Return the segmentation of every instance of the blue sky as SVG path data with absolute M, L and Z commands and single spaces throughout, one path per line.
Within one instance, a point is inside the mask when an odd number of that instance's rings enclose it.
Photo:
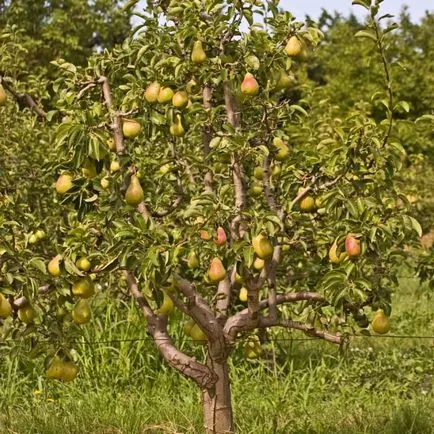
M 347 16 L 351 11 L 359 16 L 363 16 L 363 8 L 351 5 L 351 0 L 281 0 L 280 5 L 283 9 L 291 11 L 298 19 L 303 20 L 305 15 L 308 14 L 314 19 L 318 18 L 323 7 L 329 11 L 337 11 Z M 434 0 L 384 0 L 381 11 L 397 15 L 400 11 L 404 4 L 408 5 L 411 16 L 414 21 L 418 20 L 424 15 L 426 10 L 434 11 Z M 143 6 L 146 2 L 143 0 L 138 4 Z

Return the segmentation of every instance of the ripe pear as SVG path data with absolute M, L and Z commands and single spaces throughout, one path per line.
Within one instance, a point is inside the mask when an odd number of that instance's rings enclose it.
M 41 240 L 45 238 L 46 236 L 46 234 L 44 230 L 40 229 L 38 230 L 37 230 L 35 234 L 39 241 L 40 240 Z
M 177 137 L 181 137 L 185 135 L 185 130 L 183 125 L 182 122 L 181 116 L 178 114 L 177 114 L 174 122 L 170 127 L 170 132 L 173 136 Z
M 12 307 L 9 301 L 5 298 L 3 294 L 0 293 L 0 318 L 4 319 L 10 316 L 12 312 Z
M 63 370 L 63 362 L 60 358 L 59 356 L 55 356 L 51 361 L 48 366 L 45 373 L 47 378 L 50 379 L 55 379 L 59 380 L 62 378 Z
M 214 241 L 216 245 L 221 246 L 225 244 L 227 239 L 225 231 L 222 227 L 218 227 L 217 230 L 217 235 Z
M 199 260 L 195 251 L 191 251 L 188 256 L 187 265 L 189 269 L 194 269 L 198 267 L 199 265 Z
M 86 272 L 90 270 L 91 266 L 91 263 L 86 256 L 81 256 L 76 262 L 76 264 L 77 268 L 81 270 Z
M 299 205 L 301 212 L 304 212 L 309 213 L 314 212 L 316 208 L 315 204 L 315 200 L 314 197 L 307 195 L 300 201 Z
M 110 167 L 110 172 L 113 173 L 114 173 L 120 170 L 120 162 L 117 160 L 115 160 L 111 162 Z
M 172 104 L 177 108 L 182 108 L 186 107 L 189 101 L 188 95 L 187 92 L 183 91 L 177 91 L 173 96 L 172 100 Z
M 257 256 L 261 259 L 265 259 L 269 257 L 273 254 L 273 245 L 265 235 L 261 233 L 257 236 L 252 238 L 252 242 L 253 248 Z
M 105 177 L 101 179 L 101 186 L 103 189 L 107 189 L 110 185 L 110 181 L 108 177 Z
M 18 318 L 23 322 L 26 324 L 32 324 L 36 316 L 36 313 L 34 309 L 29 305 L 23 307 L 18 310 Z
M 158 98 L 158 102 L 162 104 L 165 103 L 167 103 L 173 99 L 174 94 L 173 90 L 169 87 L 161 87 L 159 93 Z
M 204 230 L 199 230 L 199 233 L 202 240 L 209 241 L 211 238 L 211 236 L 208 231 Z
M 90 308 L 88 302 L 84 299 L 80 299 L 75 306 L 72 312 L 72 316 L 73 320 L 76 324 L 81 325 L 86 323 L 90 320 L 91 314 Z
M 35 244 L 39 241 L 38 237 L 34 234 L 33 234 L 29 237 L 28 242 L 30 244 Z
M 373 331 L 378 334 L 386 334 L 390 329 L 390 322 L 388 317 L 387 317 L 382 309 L 379 309 L 374 315 L 371 325 Z
M 247 288 L 243 287 L 240 289 L 239 296 L 239 300 L 243 302 L 247 302 L 248 298 L 248 292 Z
M 334 264 L 338 264 L 342 262 L 347 255 L 345 252 L 338 254 L 337 250 L 338 244 L 337 245 L 338 238 L 336 238 L 329 250 L 329 254 L 328 252 L 330 262 Z
M 3 86 L 0 83 L 0 106 L 5 105 L 7 100 L 7 95 Z
M 116 144 L 113 138 L 108 138 L 110 139 L 107 139 L 106 143 L 108 147 L 110 150 L 111 151 L 115 152 L 116 150 Z
M 286 52 L 288 56 L 293 57 L 299 56 L 302 50 L 303 46 L 302 42 L 295 36 L 291 36 L 287 42 L 287 43 L 285 47 L 285 52 Z
M 132 206 L 136 206 L 141 203 L 144 199 L 144 193 L 139 180 L 136 175 L 132 175 L 131 178 L 130 183 L 125 194 L 125 200 L 127 204 Z
M 156 81 L 155 81 L 149 85 L 145 91 L 145 98 L 148 103 L 154 103 L 158 101 L 158 97 L 160 90 L 160 84 Z
M 264 170 L 261 166 L 257 166 L 256 168 L 255 166 L 253 173 L 254 177 L 258 180 L 263 180 L 264 176 Z
M 226 271 L 220 259 L 215 257 L 216 258 L 213 258 L 210 264 L 208 272 L 208 276 L 209 280 L 213 283 L 216 283 L 222 281 L 226 276 Z
M 82 169 L 82 173 L 85 177 L 90 179 L 95 177 L 97 174 L 96 168 L 95 161 L 91 159 L 86 159 L 84 162 Z
M 122 124 L 122 129 L 124 137 L 129 138 L 134 138 L 138 136 L 142 128 L 141 124 L 137 121 L 132 119 L 123 119 Z
M 62 255 L 56 255 L 56 256 L 52 258 L 48 264 L 47 268 L 49 273 L 50 274 L 54 277 L 59 277 L 61 273 L 60 263 L 62 259 Z
M 207 336 L 197 324 L 194 324 L 191 328 L 189 333 L 194 342 L 200 344 L 205 344 L 207 341 Z
M 355 258 L 361 255 L 361 244 L 360 240 L 354 237 L 352 233 L 348 233 L 345 239 L 345 250 L 349 258 Z
M 61 174 L 58 178 L 55 185 L 55 190 L 56 188 L 57 193 L 63 195 L 73 187 L 72 178 L 73 177 L 69 174 Z
M 163 301 L 160 307 L 158 308 L 157 312 L 158 314 L 168 316 L 173 309 L 174 305 L 172 299 L 168 296 L 167 292 L 163 290 Z
M 263 193 L 263 189 L 261 185 L 257 184 L 253 184 L 251 188 L 251 191 L 252 195 L 257 196 L 261 195 Z
M 252 73 L 246 73 L 244 77 L 243 81 L 241 85 L 241 92 L 246 95 L 252 96 L 257 95 L 259 91 L 259 87 L 258 83 Z
M 279 77 L 276 83 L 276 88 L 275 86 L 276 91 L 278 91 L 286 89 L 290 89 L 295 83 L 295 78 L 292 74 L 288 75 L 284 70 L 280 71 Z
M 287 145 L 280 137 L 275 137 L 273 140 L 273 144 L 277 150 L 277 152 L 275 156 L 275 159 L 279 161 L 283 161 L 287 159 L 289 155 L 289 149 Z
M 202 63 L 206 60 L 207 56 L 203 48 L 202 41 L 198 40 L 194 42 L 193 48 L 191 54 L 191 61 L 196 64 L 198 64 Z
M 95 294 L 95 290 L 93 280 L 89 277 L 84 277 L 73 283 L 71 288 L 73 294 L 82 298 L 85 299 L 89 298 Z
M 74 380 L 76 377 L 78 373 L 78 369 L 76 365 L 73 361 L 62 361 L 61 370 L 61 375 L 60 379 L 65 382 L 69 382 Z
M 263 259 L 259 258 L 255 258 L 254 263 L 253 261 L 253 266 L 257 271 L 261 271 L 264 267 L 265 265 L 265 261 Z

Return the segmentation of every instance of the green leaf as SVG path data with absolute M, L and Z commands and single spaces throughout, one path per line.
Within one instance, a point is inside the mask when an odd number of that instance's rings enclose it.
M 417 233 L 419 237 L 421 237 L 423 232 L 420 223 L 414 218 L 410 216 L 410 218 L 409 216 L 413 228 Z
M 359 30 L 354 36 L 357 38 L 366 38 L 371 40 L 375 42 L 377 42 L 377 38 L 374 32 L 365 30 Z

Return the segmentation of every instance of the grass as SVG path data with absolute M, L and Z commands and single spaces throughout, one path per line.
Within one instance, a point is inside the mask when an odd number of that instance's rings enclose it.
M 233 400 L 238 432 L 244 434 L 360 434 L 364 433 L 405 434 L 434 434 L 434 347 L 432 341 L 358 338 L 344 352 L 332 345 L 317 341 L 294 341 L 268 350 L 270 356 L 261 361 L 245 361 L 237 351 L 231 360 Z M 171 433 L 202 433 L 198 391 L 194 385 L 164 365 L 150 341 L 117 342 L 77 346 L 80 362 L 80 377 L 72 383 L 64 384 L 44 380 L 41 358 L 28 359 L 25 347 L 15 349 L 15 356 L 6 356 L 6 351 L 1 352 L 0 367 L 0 434 L 114 434 Z M 423 296 L 419 297 L 414 281 L 403 280 L 394 304 L 394 334 L 434 335 L 434 306 Z M 117 310 L 110 309 L 91 327 L 86 328 L 85 340 L 121 340 L 133 337 L 146 337 L 142 323 L 130 309 L 129 320 L 121 319 Z

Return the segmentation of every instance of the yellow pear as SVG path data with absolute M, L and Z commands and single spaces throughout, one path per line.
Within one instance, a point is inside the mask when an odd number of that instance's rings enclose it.
M 191 319 L 189 320 L 183 324 L 183 329 L 186 334 L 190 335 L 191 330 L 195 324 L 195 322 Z
M 293 57 L 300 55 L 301 51 L 302 51 L 303 45 L 301 41 L 295 36 L 291 36 L 287 42 L 286 46 L 285 47 L 285 52 L 286 52 L 288 56 Z
M 3 294 L 0 293 L 0 318 L 4 319 L 10 316 L 12 312 L 12 307 L 9 301 L 5 298 Z
M 47 268 L 49 273 L 50 274 L 54 277 L 56 277 L 60 276 L 61 272 L 60 263 L 62 259 L 62 255 L 56 255 L 56 256 L 52 258 L 48 264 Z
M 276 83 L 276 88 L 275 86 L 276 91 L 284 90 L 285 89 L 289 89 L 294 86 L 295 82 L 296 82 L 295 78 L 292 74 L 288 75 L 284 70 L 280 71 L 279 77 Z
M 47 378 L 50 379 L 55 379 L 59 380 L 62 378 L 63 370 L 63 362 L 60 358 L 59 356 L 55 356 L 50 362 L 47 368 L 45 373 Z
M 87 257 L 83 256 L 76 261 L 76 264 L 77 268 L 83 271 L 89 271 L 91 267 L 91 264 Z
M 83 165 L 82 170 L 82 174 L 87 178 L 94 178 L 97 174 L 96 168 L 95 161 L 90 159 L 86 159 Z
M 113 173 L 118 172 L 120 169 L 120 162 L 117 160 L 115 160 L 111 162 L 110 167 L 110 172 Z
M 173 90 L 169 87 L 161 87 L 159 93 L 158 98 L 158 102 L 162 104 L 165 103 L 167 103 L 173 99 L 174 94 Z
M 220 259 L 216 257 L 212 259 L 208 272 L 208 277 L 211 282 L 215 283 L 219 282 L 225 278 L 226 276 L 226 271 Z
M 116 150 L 116 144 L 113 138 L 108 138 L 110 139 L 107 139 L 106 143 L 108 147 L 110 150 L 111 151 L 115 152 Z
M 158 101 L 158 97 L 160 90 L 160 84 L 156 81 L 155 81 L 149 85 L 145 91 L 145 97 L 146 101 L 150 103 L 154 103 Z
M 157 312 L 158 314 L 168 316 L 173 309 L 174 305 L 172 299 L 168 296 L 167 292 L 163 290 L 163 301 L 160 307 L 158 308 Z
M 107 189 L 110 185 L 110 179 L 107 177 L 105 177 L 101 179 L 101 186 L 103 189 Z
M 191 328 L 189 333 L 195 343 L 204 344 L 205 344 L 207 340 L 207 336 L 197 324 L 194 324 Z
M 264 260 L 260 258 L 256 258 L 254 262 L 253 261 L 253 266 L 256 270 L 260 271 L 264 268 L 265 262 Z
M 55 185 L 55 188 L 58 194 L 64 194 L 68 191 L 73 187 L 72 178 L 73 177 L 69 174 L 61 174 L 58 178 Z
M 75 295 L 85 299 L 89 298 L 95 294 L 95 290 L 93 280 L 89 277 L 83 277 L 77 281 L 72 284 L 72 291 L 73 295 Z
M 18 310 L 18 317 L 23 323 L 28 324 L 33 323 L 34 320 L 36 316 L 36 313 L 34 309 L 29 305 L 23 307 Z
M 7 95 L 2 85 L 0 83 L 0 106 L 5 105 L 7 100 Z
M 142 128 L 140 123 L 138 121 L 131 119 L 123 119 L 122 124 L 122 129 L 124 137 L 129 138 L 134 138 L 138 136 Z
M 91 314 L 90 308 L 88 302 L 84 299 L 80 299 L 75 306 L 72 312 L 72 316 L 73 320 L 76 324 L 81 325 L 86 323 L 90 320 Z
M 78 369 L 76 365 L 73 361 L 62 361 L 61 368 L 61 374 L 60 379 L 65 382 L 69 382 L 74 380 L 76 377 L 78 373 Z
M 388 317 L 387 317 L 382 309 L 379 309 L 374 315 L 371 325 L 373 331 L 378 334 L 386 334 L 390 329 L 390 322 Z
M 247 302 L 248 298 L 248 292 L 247 288 L 243 287 L 240 289 L 239 296 L 239 300 L 243 302 Z
M 256 166 L 254 169 L 253 173 L 254 177 L 258 180 L 263 180 L 264 176 L 264 169 L 260 166 Z
M 251 188 L 251 192 L 253 196 L 258 196 L 262 194 L 263 193 L 263 189 L 261 185 L 257 184 L 253 184 Z
M 39 241 L 40 240 L 41 240 L 45 238 L 46 236 L 46 234 L 44 230 L 40 229 L 38 230 L 37 230 L 35 234 Z
M 30 244 L 36 244 L 39 240 L 37 236 L 35 235 L 37 234 L 33 234 L 29 237 L 28 242 Z
M 177 108 L 182 108 L 186 107 L 189 101 L 188 95 L 187 92 L 183 91 L 177 91 L 173 96 L 172 100 L 172 104 Z
M 244 77 L 243 81 L 241 85 L 241 92 L 246 95 L 252 96 L 257 95 L 259 91 L 259 87 L 258 83 L 252 73 L 246 73 Z
M 347 256 L 346 252 L 345 252 L 338 254 L 337 250 L 338 244 L 337 245 L 338 238 L 336 238 L 333 243 L 329 250 L 329 258 L 330 262 L 334 264 L 338 264 L 342 262 L 345 258 Z
M 252 244 L 255 252 L 257 256 L 261 259 L 265 259 L 269 257 L 273 254 L 273 245 L 265 235 L 262 233 L 252 239 Z
M 315 211 L 316 208 L 315 203 L 315 199 L 311 196 L 307 195 L 300 201 L 299 206 L 300 210 L 303 212 L 309 213 Z
M 188 256 L 187 265 L 189 269 L 193 269 L 198 267 L 199 265 L 199 260 L 195 251 L 191 251 Z
M 141 203 L 144 199 L 144 193 L 139 180 L 137 176 L 132 174 L 131 178 L 130 183 L 125 194 L 125 200 L 127 204 L 132 206 L 136 206 Z
M 183 127 L 181 116 L 178 114 L 177 114 L 174 122 L 170 127 L 170 132 L 173 136 L 177 137 L 181 137 L 184 136 L 185 132 L 184 125 Z
M 203 48 L 202 41 L 198 40 L 194 42 L 193 48 L 191 54 L 191 58 L 192 62 L 198 64 L 202 63 L 206 60 L 207 56 Z
M 289 155 L 289 149 L 287 145 L 280 137 L 275 137 L 273 140 L 273 144 L 277 150 L 277 152 L 275 155 L 275 159 L 279 161 L 283 161 L 287 159 Z

